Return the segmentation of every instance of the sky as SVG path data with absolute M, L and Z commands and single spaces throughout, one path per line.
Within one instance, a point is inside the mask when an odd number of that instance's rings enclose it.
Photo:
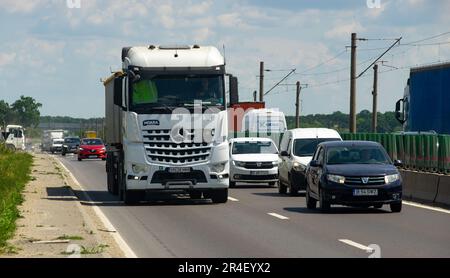
M 266 69 L 264 86 L 266 91 L 279 81 L 292 69 L 297 69 L 294 74 L 265 97 L 267 107 L 279 108 L 288 115 L 295 115 L 295 83 L 299 81 L 306 86 L 301 91 L 301 115 L 349 111 L 350 38 L 353 31 L 366 40 L 357 41 L 357 72 L 361 73 L 397 38 L 402 37 L 402 41 L 381 59 L 378 89 L 379 111 L 394 111 L 395 101 L 402 97 L 411 67 L 450 61 L 450 0 L 351 0 L 347 1 L 311 0 L 225 0 L 221 1 L 205 0 L 0 0 L 0 99 L 12 103 L 22 95 L 31 96 L 43 104 L 41 115 L 83 117 L 100 117 L 104 115 L 104 89 L 100 79 L 110 76 L 110 72 L 121 68 L 121 49 L 125 46 L 160 44 L 195 44 L 216 46 L 223 53 L 224 46 L 228 71 L 239 78 L 240 101 L 250 101 L 254 91 L 259 89 L 259 62 L 264 60 Z M 369 69 L 357 82 L 357 110 L 372 109 L 373 70 Z

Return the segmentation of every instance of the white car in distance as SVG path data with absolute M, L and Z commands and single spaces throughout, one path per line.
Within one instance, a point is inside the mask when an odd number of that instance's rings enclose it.
M 252 138 L 236 138 L 230 140 L 230 178 L 229 183 L 230 187 L 235 187 L 237 182 L 250 183 L 266 183 L 272 186 L 276 185 L 278 182 L 278 165 L 280 161 L 278 154 L 278 150 L 274 142 L 268 138 Z

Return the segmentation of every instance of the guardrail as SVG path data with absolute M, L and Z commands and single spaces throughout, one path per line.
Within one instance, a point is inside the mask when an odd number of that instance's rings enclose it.
M 402 160 L 405 169 L 447 174 L 450 174 L 450 135 L 435 135 L 421 134 L 417 135 L 391 134 L 367 133 L 357 133 L 355 134 L 347 133 L 340 134 L 344 140 L 353 140 L 374 141 L 382 144 L 392 159 L 397 159 Z

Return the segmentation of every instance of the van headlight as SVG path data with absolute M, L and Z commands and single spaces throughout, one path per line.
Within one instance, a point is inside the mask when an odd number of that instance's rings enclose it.
M 305 172 L 306 168 L 306 166 L 298 162 L 294 162 L 293 165 L 293 169 L 298 172 Z
M 211 165 L 210 168 L 211 172 L 220 173 L 224 171 L 225 170 L 226 162 L 222 163 L 220 163 Z
M 327 176 L 328 181 L 335 182 L 335 183 L 344 184 L 345 182 L 345 177 L 337 175 L 333 175 L 329 174 Z
M 139 164 L 135 163 L 137 164 L 132 164 L 132 170 L 135 174 L 146 173 L 149 171 L 149 167 L 147 165 L 141 164 Z
M 398 180 L 399 180 L 400 177 L 399 174 L 394 174 L 390 175 L 386 175 L 385 178 L 385 183 L 388 184 L 392 183 Z

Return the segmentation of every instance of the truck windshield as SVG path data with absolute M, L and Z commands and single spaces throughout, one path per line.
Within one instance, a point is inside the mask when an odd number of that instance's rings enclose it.
M 309 139 L 296 139 L 294 140 L 293 151 L 294 156 L 305 157 L 313 156 L 318 144 L 329 141 L 341 141 L 341 139 L 335 138 L 313 138 Z
M 278 153 L 277 149 L 273 143 L 271 142 L 235 142 L 233 145 L 232 150 L 232 154 L 276 154 Z
M 171 110 L 176 107 L 192 107 L 196 101 L 201 101 L 205 107 L 216 107 L 220 109 L 224 108 L 224 91 L 223 76 L 219 75 L 193 75 L 189 76 L 183 75 L 174 75 L 160 76 L 162 75 L 149 78 L 143 78 L 133 84 L 130 95 L 130 110 L 140 113 L 144 113 L 150 110 L 159 109 Z

